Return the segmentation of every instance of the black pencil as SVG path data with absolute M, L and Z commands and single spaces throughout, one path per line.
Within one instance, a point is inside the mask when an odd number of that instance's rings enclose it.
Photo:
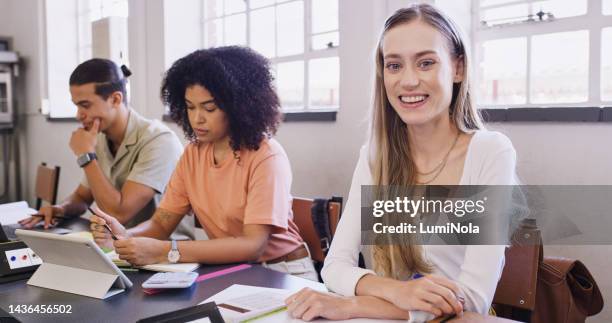
M 105 223 L 104 225 L 105 227 L 109 232 L 110 233 L 113 240 L 118 240 L 118 239 L 114 234 L 110 227 Z M 88 207 L 88 210 L 93 214 L 97 216 L 99 216 L 90 208 L 92 207 Z

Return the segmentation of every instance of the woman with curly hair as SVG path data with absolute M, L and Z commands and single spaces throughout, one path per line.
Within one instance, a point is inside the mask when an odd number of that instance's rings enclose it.
M 279 121 L 279 100 L 275 92 L 268 62 L 265 58 L 248 48 L 231 46 L 196 51 L 176 61 L 166 74 L 161 89 L 162 100 L 169 107 L 172 119 L 181 126 L 189 143 L 175 169 L 162 200 L 152 219 L 135 228 L 127 230 L 111 217 L 101 213 L 92 219 L 92 229 L 96 243 L 114 247 L 121 258 L 135 265 L 143 265 L 160 262 L 193 262 L 213 264 L 243 262 L 261 262 L 267 267 L 317 281 L 317 275 L 305 245 L 292 218 L 290 190 L 292 175 L 288 158 L 280 144 L 270 137 L 276 132 Z M 192 210 L 211 240 L 202 241 L 167 241 L 169 235 L 185 215 Z M 102 225 L 108 223 L 119 240 L 113 241 Z

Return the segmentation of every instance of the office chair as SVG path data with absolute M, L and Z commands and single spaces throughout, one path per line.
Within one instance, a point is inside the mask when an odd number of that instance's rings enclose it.
M 306 243 L 314 262 L 322 264 L 334 234 L 340 218 L 342 205 L 342 198 L 335 197 L 327 201 L 327 207 L 329 231 L 330 237 L 321 236 L 324 234 L 318 232 L 312 219 L 314 199 L 300 198 L 294 198 L 292 206 L 295 224 L 298 226 L 301 236 Z
M 60 167 L 50 168 L 45 165 L 47 164 L 43 162 L 38 167 L 37 171 L 35 187 L 36 203 L 36 209 L 40 209 L 43 201 L 52 204 L 56 204 L 57 200 L 58 186 L 59 183 Z

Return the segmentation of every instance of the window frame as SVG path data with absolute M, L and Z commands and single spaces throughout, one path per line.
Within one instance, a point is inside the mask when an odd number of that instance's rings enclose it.
M 76 0 L 77 28 L 77 50 L 79 61 L 81 62 L 92 58 L 93 50 L 93 39 L 91 14 L 95 9 L 91 0 Z M 99 5 L 100 15 L 98 19 L 102 19 L 115 16 L 113 15 L 105 15 L 105 9 L 108 10 L 114 5 L 122 2 L 128 5 L 128 0 L 108 0 L 109 2 L 100 1 Z M 129 11 L 126 17 L 129 18 Z
M 70 3 L 73 9 L 73 13 L 67 17 L 74 19 L 74 28 L 71 29 L 74 33 L 70 36 L 74 39 L 72 49 L 75 55 L 75 59 L 73 62 L 77 64 L 86 60 L 92 58 L 93 42 L 91 28 L 85 29 L 88 24 L 92 24 L 89 15 L 93 8 L 90 0 L 77 0 Z M 52 116 L 51 110 L 52 108 L 50 83 L 54 81 L 53 77 L 55 73 L 50 73 L 49 51 L 49 47 L 45 45 L 45 61 L 44 65 L 45 73 L 45 94 L 42 100 L 40 112 L 49 122 L 66 122 L 73 123 L 79 121 L 73 116 Z M 43 7 L 45 22 L 44 34 L 45 42 L 48 43 L 48 9 L 49 4 L 52 0 L 46 0 Z M 100 2 L 100 10 L 103 14 L 103 9 L 110 5 Z M 111 0 L 112 4 L 119 2 L 124 2 L 128 3 L 129 0 Z M 62 75 L 61 78 L 68 80 L 69 75 Z M 101 19 L 112 16 L 101 14 Z M 84 41 L 84 36 L 90 38 L 90 42 Z M 72 101 L 68 100 L 64 103 L 73 105 Z
M 526 104 L 478 104 L 483 110 L 507 109 L 507 112 L 491 112 L 490 115 L 496 115 L 492 119 L 496 121 L 511 121 L 515 120 L 526 121 L 525 113 L 533 113 L 533 108 L 561 108 L 565 109 L 600 108 L 598 121 L 607 121 L 609 114 L 602 106 L 612 106 L 612 101 L 603 101 L 601 85 L 602 77 L 602 29 L 612 26 L 612 16 L 603 14 L 603 0 L 591 1 L 587 0 L 587 12 L 583 15 L 556 19 L 552 21 L 518 23 L 505 25 L 481 27 L 480 20 L 481 9 L 480 4 L 481 0 L 472 0 L 472 25 L 474 62 L 476 67 L 482 60 L 482 53 L 479 49 L 484 41 L 521 37 L 527 37 L 527 52 Z M 531 39 L 536 35 L 583 30 L 588 31 L 589 39 L 588 96 L 587 102 L 573 103 L 549 103 L 543 104 L 531 103 Z M 592 121 L 594 112 L 584 114 L 578 113 L 567 113 L 576 117 L 568 118 L 558 116 L 559 109 L 551 109 L 547 112 L 541 111 L 534 121 Z M 487 6 L 484 10 L 503 6 L 532 2 L 529 0 L 519 0 L 504 4 Z M 479 70 L 475 68 L 476 80 L 480 79 Z M 510 110 L 522 109 L 514 112 Z
M 284 116 L 284 121 L 335 121 L 337 112 L 340 107 L 340 80 L 338 83 L 338 105 L 330 107 L 319 107 L 310 105 L 310 92 L 309 79 L 310 75 L 309 66 L 311 60 L 336 57 L 340 61 L 340 53 L 341 40 L 334 47 L 316 50 L 311 49 L 312 41 L 312 37 L 317 35 L 337 32 L 340 39 L 340 26 L 339 21 L 340 13 L 338 13 L 338 29 L 314 33 L 312 31 L 312 0 L 283 0 L 267 5 L 255 8 L 251 8 L 250 1 L 245 0 L 245 10 L 239 12 L 228 14 L 222 13 L 216 17 L 207 18 L 205 0 L 202 0 L 202 22 L 201 26 L 202 30 L 202 37 L 201 42 L 205 47 L 207 44 L 206 40 L 207 34 L 206 26 L 208 22 L 218 19 L 224 19 L 229 16 L 240 14 L 245 14 L 246 18 L 246 42 L 245 46 L 250 46 L 251 42 L 250 24 L 251 20 L 251 12 L 255 10 L 259 10 L 299 1 L 303 2 L 304 40 L 304 53 L 284 56 L 267 57 L 276 72 L 276 65 L 283 63 L 302 61 L 304 62 L 304 71 L 303 106 L 300 108 L 286 108 L 281 105 L 281 109 Z M 276 38 L 275 43 L 275 53 L 277 50 L 278 40 Z M 338 76 L 340 79 L 340 63 L 339 61 L 338 71 Z M 225 35 L 225 20 L 223 23 L 223 32 Z M 225 45 L 225 38 L 223 42 Z

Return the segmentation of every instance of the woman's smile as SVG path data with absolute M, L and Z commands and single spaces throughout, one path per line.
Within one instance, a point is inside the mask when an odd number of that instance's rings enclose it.
M 425 94 L 420 94 L 418 95 L 400 95 L 398 98 L 400 102 L 400 107 L 403 108 L 412 109 L 416 109 L 421 107 L 425 105 L 429 100 L 429 95 Z

